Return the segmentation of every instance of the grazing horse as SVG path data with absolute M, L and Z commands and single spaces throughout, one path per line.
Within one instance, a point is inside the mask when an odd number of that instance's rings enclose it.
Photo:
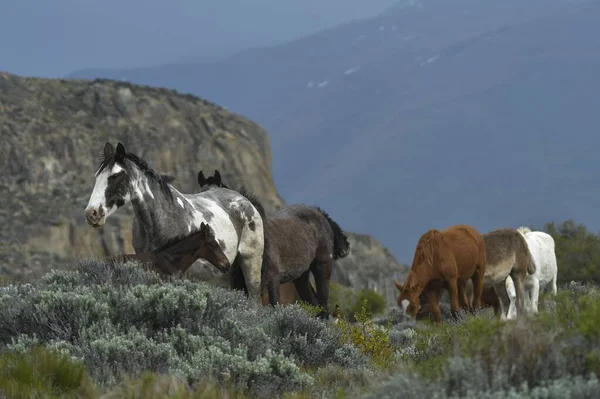
M 110 257 L 109 261 L 113 263 L 123 263 L 129 261 L 137 261 L 146 267 L 155 271 L 164 276 L 174 275 L 179 273 L 183 273 L 197 260 L 201 258 L 208 261 L 223 273 L 228 272 L 231 265 L 225 254 L 224 254 L 209 225 L 202 223 L 199 230 L 185 237 L 172 239 L 160 248 L 148 252 L 144 252 L 137 254 L 123 254 Z
M 398 298 L 398 305 L 411 317 L 416 318 L 419 308 L 419 296 L 424 293 L 432 311 L 436 323 L 441 322 L 441 312 L 439 306 L 439 299 L 443 289 L 447 288 L 450 294 L 452 314 L 456 318 L 460 302 L 461 306 L 470 310 L 471 306 L 466 296 L 464 285 L 467 280 L 472 279 L 475 293 L 473 301 L 473 308 L 480 308 L 484 274 L 486 269 L 486 248 L 481 234 L 471 226 L 463 225 L 456 225 L 441 231 L 432 229 L 422 235 L 418 242 L 414 256 L 412 266 L 403 285 L 394 280 L 395 285 L 400 292 Z
M 526 227 L 521 227 L 516 230 L 522 234 L 526 241 L 534 263 L 536 267 L 535 273 L 527 275 L 524 282 L 526 294 L 525 299 L 525 303 L 527 311 L 533 313 L 538 313 L 539 289 L 548 290 L 555 296 L 557 292 L 557 261 L 555 253 L 555 242 L 551 235 L 540 231 L 532 231 Z
M 170 184 L 174 178 L 160 175 L 151 169 L 146 162 L 133 153 L 127 152 L 122 144 L 118 144 L 115 151 L 108 141 L 104 147 L 103 159 L 95 175 L 95 185 L 85 212 L 87 223 L 94 227 L 103 225 L 106 219 L 119 208 L 131 202 L 134 210 L 133 231 L 133 246 L 136 253 L 151 251 L 164 245 L 170 240 L 199 229 L 203 222 L 211 227 L 222 250 L 231 264 L 236 260 L 243 272 L 249 297 L 257 301 L 260 301 L 262 255 L 264 243 L 263 220 L 259 213 L 249 200 L 237 192 L 223 188 L 194 194 L 182 194 Z
M 502 313 L 502 319 L 512 318 L 514 314 L 509 313 L 510 299 L 507 289 L 507 277 L 511 277 L 516 292 L 517 316 L 523 315 L 524 309 L 524 283 L 526 275 L 535 273 L 536 267 L 524 237 L 514 229 L 501 228 L 484 234 L 483 237 L 486 245 L 487 255 L 486 272 L 484 278 L 484 288 L 488 288 L 493 287 L 500 301 Z
M 329 313 L 328 307 L 329 285 L 333 261 L 347 256 L 349 249 L 349 243 L 340 226 L 321 209 L 304 205 L 288 205 L 265 218 L 265 239 L 262 274 L 263 288 L 267 290 L 270 304 L 275 306 L 279 301 L 280 284 L 293 282 L 299 297 L 304 301 L 324 308 L 319 317 L 327 317 Z M 202 188 L 202 183 L 207 184 L 206 190 L 211 191 L 215 187 L 224 187 L 217 170 L 215 175 L 206 179 L 201 171 L 198 175 L 198 182 Z M 315 280 L 316 294 L 310 283 L 309 273 L 313 274 Z M 235 262 L 233 267 L 235 279 Z

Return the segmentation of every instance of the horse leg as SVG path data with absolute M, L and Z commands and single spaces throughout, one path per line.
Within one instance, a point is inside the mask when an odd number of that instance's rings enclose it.
M 307 270 L 299 277 L 293 281 L 295 287 L 298 295 L 301 300 L 313 306 L 318 306 L 318 300 L 316 295 L 310 283 L 309 274 L 311 270 Z
M 239 258 L 239 265 L 245 279 L 247 292 L 250 299 L 261 303 L 261 282 L 263 250 L 263 245 L 258 245 L 254 246 L 250 245 L 245 245 L 243 241 L 238 248 L 238 253 L 236 258 L 236 262 Z
M 474 274 L 471 279 L 473 286 L 473 299 L 472 306 L 473 310 L 478 310 L 482 308 L 483 283 L 484 279 L 484 274 L 481 269 L 482 268 L 477 268 Z
M 506 290 L 510 303 L 507 315 L 507 319 L 512 320 L 517 318 L 517 310 L 516 308 L 517 304 L 517 300 L 515 288 L 513 280 L 509 275 L 505 281 L 505 286 Z
M 506 281 L 504 280 L 494 285 L 494 290 L 499 299 L 499 303 L 501 312 L 501 319 L 506 321 L 509 308 L 510 304 L 510 300 L 507 292 L 506 285 Z
M 467 282 L 462 283 L 458 282 L 458 295 L 459 303 L 460 307 L 466 310 L 467 311 L 472 312 L 473 309 L 469 300 L 467 296 L 465 284 L 468 284 L 468 279 Z
M 557 294 L 557 276 L 555 273 L 552 280 L 550 283 L 551 291 L 552 295 L 556 296 Z
M 269 301 L 269 305 L 273 306 L 277 305 L 279 302 L 279 283 L 276 281 L 269 280 L 267 284 L 267 289 Z
M 448 290 L 450 295 L 451 303 L 451 308 L 452 314 L 455 319 L 458 319 L 458 312 L 459 306 L 457 280 L 455 277 L 454 279 L 448 280 Z
M 427 290 L 425 293 L 428 305 L 429 305 L 434 322 L 437 324 L 441 323 L 442 319 L 441 312 L 439 305 L 440 290 L 436 290 L 432 289 L 433 290 Z
M 528 311 L 532 313 L 538 313 L 538 309 L 539 293 L 540 290 L 539 285 L 539 279 L 534 276 L 527 276 L 528 284 L 528 291 L 530 291 L 530 302 L 528 307 Z
M 524 285 L 525 273 L 513 271 L 511 275 L 515 288 L 516 295 L 517 313 L 517 317 L 523 317 L 525 310 L 524 301 L 525 303 L 525 292 Z
M 330 259 L 325 262 L 315 261 L 311 264 L 310 269 L 312 271 L 315 281 L 317 297 L 319 304 L 324 310 L 319 315 L 326 318 L 329 314 L 328 305 L 328 301 L 330 277 L 330 271 L 332 267 L 332 260 Z

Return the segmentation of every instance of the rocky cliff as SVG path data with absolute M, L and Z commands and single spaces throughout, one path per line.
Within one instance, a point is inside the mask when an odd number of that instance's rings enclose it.
M 244 187 L 256 194 L 269 211 L 284 204 L 274 185 L 271 173 L 271 150 L 266 132 L 254 122 L 207 101 L 173 91 L 104 80 L 87 81 L 26 78 L 0 73 L 0 165 L 3 172 L 0 176 L 0 274 L 20 278 L 32 278 L 51 267 L 67 267 L 73 257 L 93 256 L 131 252 L 131 207 L 125 207 L 107 221 L 103 227 L 95 229 L 85 224 L 82 213 L 94 185 L 94 174 L 105 142 L 122 142 L 126 148 L 143 157 L 158 172 L 174 175 L 178 180 L 173 185 L 183 192 L 197 192 L 196 174 L 200 170 L 220 170 L 224 179 L 233 187 Z M 351 235 L 356 247 L 348 258 L 336 266 L 336 278 L 345 284 L 384 287 L 383 277 L 390 264 L 397 264 L 374 240 L 365 236 Z M 364 282 L 362 278 L 375 279 Z
M 335 262 L 332 274 L 332 280 L 343 285 L 357 289 L 371 289 L 385 297 L 388 306 L 397 306 L 397 300 L 398 292 L 393 283 L 394 279 L 403 282 L 409 270 L 408 266 L 398 263 L 394 256 L 374 238 L 368 235 L 353 233 L 347 233 L 350 242 L 351 250 L 348 256 Z

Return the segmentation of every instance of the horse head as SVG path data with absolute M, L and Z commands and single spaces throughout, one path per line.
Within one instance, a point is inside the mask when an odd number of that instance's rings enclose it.
M 419 310 L 419 296 L 422 290 L 420 286 L 418 275 L 412 270 L 410 270 L 405 281 L 404 286 L 395 280 L 394 283 L 399 292 L 397 301 L 398 305 L 403 311 L 407 315 L 415 319 Z
M 208 224 L 201 223 L 198 238 L 199 241 L 196 249 L 194 253 L 194 258 L 202 258 L 207 260 L 219 270 L 223 273 L 229 272 L 231 265 L 228 259 L 224 253 L 211 228 Z
M 168 195 L 172 195 L 167 184 L 175 179 L 169 176 L 162 176 L 150 169 L 146 162 L 134 154 L 126 152 L 123 144 L 118 143 L 116 149 L 107 141 L 103 150 L 103 159 L 95 175 L 95 184 L 88 203 L 85 209 L 84 214 L 88 224 L 94 227 L 102 226 L 108 217 L 121 207 L 135 198 L 143 202 L 146 195 L 154 199 L 154 194 L 150 189 L 148 176 L 153 179 L 164 191 Z

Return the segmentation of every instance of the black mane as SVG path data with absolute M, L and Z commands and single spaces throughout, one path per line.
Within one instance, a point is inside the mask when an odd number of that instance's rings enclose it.
M 102 172 L 107 167 L 112 167 L 116 162 L 124 166 L 123 160 L 127 159 L 132 163 L 151 180 L 157 183 L 161 191 L 171 200 L 173 199 L 172 192 L 167 185 L 177 179 L 173 176 L 169 175 L 163 175 L 159 174 L 150 167 L 147 162 L 135 154 L 127 151 L 124 156 L 114 152 L 110 157 L 104 159 L 100 165 L 98 173 Z

